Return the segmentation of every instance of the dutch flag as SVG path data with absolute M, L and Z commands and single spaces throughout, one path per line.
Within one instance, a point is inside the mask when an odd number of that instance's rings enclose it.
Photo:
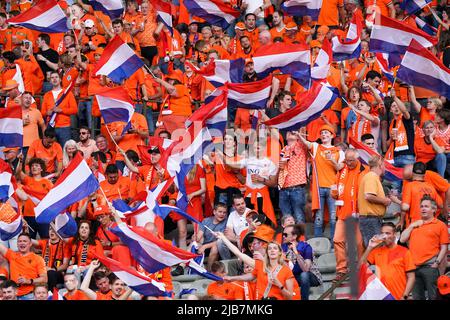
M 22 109 L 20 105 L 18 105 L 7 108 L 0 109 L 0 147 L 22 147 L 23 143 L 23 130 Z
M 123 2 L 122 0 L 89 0 L 89 2 L 94 9 L 102 12 L 109 16 L 112 19 L 120 18 L 122 15 L 124 11 Z
M 199 17 L 203 19 L 207 22 L 212 25 L 221 26 L 224 30 L 228 28 L 232 22 L 240 16 L 240 12 L 223 3 L 223 1 L 217 0 L 184 0 L 184 4 L 190 14 L 193 16 Z

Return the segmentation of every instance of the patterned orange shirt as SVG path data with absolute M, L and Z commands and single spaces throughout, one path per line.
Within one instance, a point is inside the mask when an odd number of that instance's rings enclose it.
M 307 180 L 306 173 L 306 169 L 307 151 L 305 146 L 298 142 L 292 146 L 287 145 L 283 148 L 281 152 L 285 158 L 289 158 L 287 163 L 285 169 L 280 170 L 279 179 L 279 186 L 282 188 L 286 188 L 306 184 Z

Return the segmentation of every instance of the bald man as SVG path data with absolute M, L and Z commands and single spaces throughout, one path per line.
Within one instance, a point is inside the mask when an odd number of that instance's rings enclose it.
M 358 194 L 358 189 L 362 176 L 369 170 L 360 163 L 358 152 L 354 149 L 346 149 L 344 163 L 344 168 L 339 171 L 336 176 L 336 181 L 335 185 L 331 187 L 332 196 L 336 199 L 336 215 L 337 219 L 335 233 L 333 238 L 337 266 L 336 267 L 336 277 L 332 282 L 338 282 L 347 274 L 348 270 L 347 265 L 348 265 L 346 249 L 346 237 L 345 220 L 352 217 L 356 217 Z M 363 241 L 358 224 L 355 231 L 358 252 L 358 256 L 361 257 L 363 250 Z

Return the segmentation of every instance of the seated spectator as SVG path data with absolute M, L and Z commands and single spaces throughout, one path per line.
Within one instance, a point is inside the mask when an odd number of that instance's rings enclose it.
M 207 290 L 207 294 L 214 296 L 218 300 L 234 300 L 235 290 L 236 286 L 232 283 L 221 281 L 216 281 L 209 284 Z M 222 278 L 227 275 L 226 267 L 221 261 L 217 261 L 212 264 L 211 268 L 211 272 L 215 275 Z
M 10 301 L 15 300 L 19 300 L 17 296 L 18 289 L 18 285 L 12 280 L 7 280 L 2 283 L 0 287 L 2 292 L 2 299 L 0 300 Z
M 34 300 L 44 301 L 49 299 L 49 289 L 46 283 L 38 283 L 34 285 L 34 290 L 33 292 L 34 296 Z

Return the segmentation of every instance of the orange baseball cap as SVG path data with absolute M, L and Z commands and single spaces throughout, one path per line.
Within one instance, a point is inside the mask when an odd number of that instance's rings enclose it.
M 4 91 L 12 90 L 13 89 L 18 88 L 19 84 L 15 80 L 11 79 L 9 80 L 7 80 L 4 87 L 3 88 Z
M 317 33 L 326 34 L 329 32 L 329 27 L 324 25 L 322 26 L 317 29 Z
M 253 237 L 266 242 L 270 242 L 273 241 L 275 233 L 275 230 L 268 226 L 263 224 L 264 225 L 260 225 L 256 230 L 253 236 Z
M 174 70 L 166 76 L 167 79 L 171 79 L 179 81 L 181 83 L 183 83 L 183 74 L 181 70 L 177 69 L 175 70 Z
M 243 22 L 239 22 L 235 25 L 235 29 L 244 30 L 246 30 L 245 24 Z
M 311 40 L 310 43 L 310 47 L 313 48 L 317 47 L 322 48 L 322 43 L 320 41 L 316 40 Z
M 245 61 L 245 65 L 246 65 L 250 63 L 254 63 L 255 62 L 251 59 L 253 58 L 246 58 Z
M 327 125 L 323 125 L 320 129 L 319 133 L 320 132 L 324 130 L 326 130 L 330 132 L 333 136 L 334 137 L 335 137 L 335 133 L 333 128 L 331 126 Z
M 298 30 L 298 27 L 296 23 L 292 21 L 291 21 L 287 23 L 285 27 L 286 30 Z
M 109 215 L 111 213 L 109 207 L 106 205 L 99 205 L 101 206 L 97 206 L 94 211 L 94 217 L 96 217 L 102 215 Z
M 446 295 L 450 294 L 450 277 L 446 275 L 442 275 L 438 278 L 437 282 L 437 286 L 439 291 L 441 295 Z

